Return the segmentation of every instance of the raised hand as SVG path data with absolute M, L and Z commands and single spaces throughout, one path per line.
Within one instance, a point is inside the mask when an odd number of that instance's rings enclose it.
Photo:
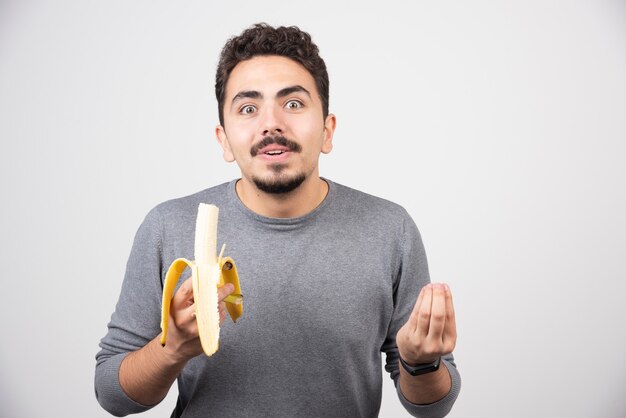
M 412 365 L 430 363 L 445 354 L 451 353 L 455 348 L 457 335 L 456 331 L 455 316 L 451 292 L 447 284 L 434 283 L 426 285 L 422 288 L 409 319 L 397 333 L 396 340 L 401 358 L 408 364 Z
M 196 356 L 203 352 L 198 335 L 198 329 L 195 314 L 195 306 L 193 296 L 192 279 L 190 278 L 183 282 L 172 298 L 170 313 L 170 321 L 171 327 L 168 333 L 168 339 L 164 348 L 173 358 L 187 360 Z M 232 284 L 228 283 L 218 289 L 220 327 L 225 319 L 227 310 L 224 302 L 224 298 L 233 292 L 234 288 Z

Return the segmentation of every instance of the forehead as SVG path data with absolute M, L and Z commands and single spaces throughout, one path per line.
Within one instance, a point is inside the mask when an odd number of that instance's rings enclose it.
M 318 93 L 314 79 L 305 67 L 293 60 L 282 56 L 258 56 L 238 63 L 232 71 L 228 79 L 226 88 L 225 97 L 227 104 L 238 92 L 245 91 L 258 91 L 264 94 L 270 95 L 278 91 L 287 86 L 300 85 L 304 87 L 312 93 Z

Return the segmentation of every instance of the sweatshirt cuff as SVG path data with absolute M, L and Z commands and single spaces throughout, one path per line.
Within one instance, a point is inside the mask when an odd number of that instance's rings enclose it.
M 119 372 L 120 366 L 123 360 L 129 353 L 120 353 L 109 358 L 98 366 L 96 372 L 96 379 L 95 383 L 96 397 L 101 406 L 110 413 L 115 416 L 124 416 L 129 414 L 140 413 L 152 408 L 152 406 L 146 406 L 139 403 L 130 398 L 124 391 L 119 382 Z
M 414 404 L 407 400 L 402 393 L 400 388 L 399 379 L 396 388 L 400 402 L 411 416 L 423 418 L 438 418 L 445 417 L 450 411 L 460 391 L 461 382 L 460 379 L 460 375 L 455 366 L 451 365 L 447 360 L 442 359 L 442 363 L 445 365 L 449 372 L 451 377 L 451 389 L 445 397 L 438 401 L 430 404 L 422 405 Z

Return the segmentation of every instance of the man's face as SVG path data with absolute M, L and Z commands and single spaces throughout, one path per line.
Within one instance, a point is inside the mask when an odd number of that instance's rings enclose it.
M 321 101 L 313 78 L 305 68 L 293 60 L 278 56 L 260 56 L 238 63 L 231 73 L 226 86 L 224 105 L 224 126 L 216 127 L 216 136 L 224 151 L 224 159 L 229 162 L 236 161 L 241 170 L 243 179 L 256 185 L 260 190 L 270 193 L 285 193 L 295 189 L 309 177 L 318 175 L 318 161 L 320 152 L 327 153 L 332 150 L 332 138 L 335 126 L 335 116 L 330 114 L 324 121 Z

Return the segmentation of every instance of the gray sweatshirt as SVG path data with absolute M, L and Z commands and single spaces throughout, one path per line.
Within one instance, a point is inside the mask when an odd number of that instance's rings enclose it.
M 229 319 L 221 326 L 219 351 L 211 357 L 200 355 L 189 361 L 178 378 L 179 398 L 172 416 L 189 417 L 374 417 L 378 415 L 382 394 L 381 352 L 386 354 L 386 370 L 394 381 L 400 402 L 410 414 L 420 417 L 443 417 L 449 412 L 459 392 L 461 380 L 451 355 L 445 356 L 443 363 L 452 376 L 452 389 L 444 399 L 429 405 L 413 405 L 399 391 L 398 352 L 395 341 L 396 332 L 407 321 L 421 287 L 429 282 L 426 256 L 417 227 L 406 211 L 396 204 L 326 180 L 330 189 L 324 201 L 312 212 L 297 218 L 271 218 L 260 216 L 244 206 L 236 194 L 235 180 L 186 197 L 164 202 L 150 211 L 137 232 L 128 262 L 119 300 L 96 358 L 95 386 L 97 399 L 106 410 L 118 416 L 145 411 L 150 408 L 132 401 L 123 391 L 118 380 L 119 365 L 127 354 L 142 347 L 160 333 L 160 311 L 164 276 L 171 262 L 178 257 L 193 258 L 195 220 L 199 203 L 212 203 L 219 207 L 218 248 L 226 242 L 226 254 L 236 261 L 244 297 L 244 313 L 235 325 Z M 180 282 L 190 276 L 187 270 Z

